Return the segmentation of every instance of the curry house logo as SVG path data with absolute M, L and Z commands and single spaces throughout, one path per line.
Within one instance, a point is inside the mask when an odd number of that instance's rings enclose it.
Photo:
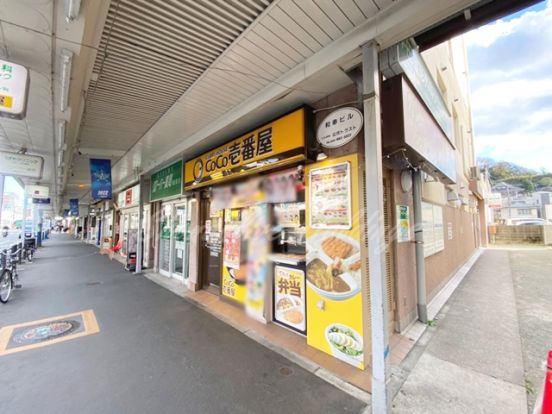
M 198 158 L 195 163 L 193 169 L 193 176 L 195 181 L 200 181 L 202 180 L 204 171 L 203 162 L 201 158 Z

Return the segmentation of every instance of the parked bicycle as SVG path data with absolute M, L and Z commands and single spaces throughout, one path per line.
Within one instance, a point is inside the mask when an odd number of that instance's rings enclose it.
M 30 263 L 32 262 L 36 249 L 36 239 L 34 238 L 26 238 L 24 239 L 23 252 L 23 257 Z
M 20 252 L 20 248 L 14 251 L 10 250 L 11 251 L 6 250 L 0 251 L 0 303 L 7 303 L 14 288 L 20 288 L 19 279 L 17 268 L 18 259 Z

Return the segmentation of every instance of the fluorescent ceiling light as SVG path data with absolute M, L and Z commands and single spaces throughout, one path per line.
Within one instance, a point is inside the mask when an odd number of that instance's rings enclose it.
M 58 154 L 58 167 L 63 166 L 64 164 L 64 151 L 59 151 Z
M 61 69 L 60 86 L 61 90 L 60 97 L 60 109 L 62 113 L 68 108 L 69 91 L 71 72 L 71 68 L 73 53 L 66 49 L 62 49 L 60 57 L 61 63 Z
M 65 0 L 65 9 L 64 7 L 65 14 L 65 18 L 68 23 L 72 22 L 78 18 L 80 10 L 81 0 Z
M 62 120 L 58 121 L 58 151 L 65 151 L 67 148 L 66 140 L 65 139 L 65 134 L 66 122 L 65 120 Z

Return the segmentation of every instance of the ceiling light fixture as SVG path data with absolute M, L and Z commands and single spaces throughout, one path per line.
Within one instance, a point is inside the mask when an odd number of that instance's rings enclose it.
M 79 14 L 80 10 L 81 0 L 65 0 L 65 9 L 64 7 L 65 14 L 65 18 L 68 23 L 70 23 L 78 19 Z
M 62 49 L 60 57 L 61 61 L 61 73 L 60 86 L 61 90 L 60 97 L 60 108 L 61 112 L 65 112 L 68 106 L 69 95 L 69 91 L 71 72 L 71 67 L 73 54 L 70 50 Z
M 63 166 L 64 164 L 64 152 L 63 150 L 58 152 L 58 167 Z
M 59 120 L 58 123 L 58 151 L 64 151 L 67 149 L 67 145 L 65 139 L 65 135 L 66 121 L 64 120 Z

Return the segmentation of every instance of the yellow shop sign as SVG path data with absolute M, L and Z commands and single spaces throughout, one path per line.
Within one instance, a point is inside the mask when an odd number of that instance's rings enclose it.
M 187 191 L 246 175 L 299 161 L 306 158 L 306 141 L 307 109 L 303 107 L 260 127 L 185 163 L 185 171 L 184 186 Z

